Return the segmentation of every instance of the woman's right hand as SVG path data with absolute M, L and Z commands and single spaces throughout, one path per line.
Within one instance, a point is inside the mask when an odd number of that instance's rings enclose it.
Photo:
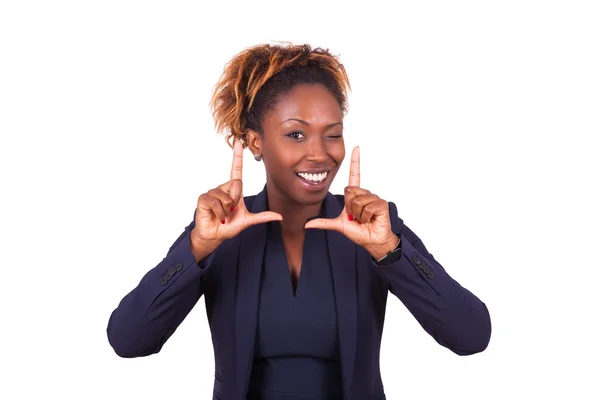
M 195 253 L 202 253 L 201 255 L 206 256 L 220 245 L 223 241 L 234 237 L 247 228 L 252 225 L 274 221 L 282 221 L 282 216 L 276 212 L 267 211 L 256 214 L 251 213 L 246 209 L 242 191 L 243 146 L 237 139 L 234 143 L 232 169 L 229 181 L 201 195 L 198 199 L 195 220 L 195 227 L 191 233 L 192 248 L 196 250 Z

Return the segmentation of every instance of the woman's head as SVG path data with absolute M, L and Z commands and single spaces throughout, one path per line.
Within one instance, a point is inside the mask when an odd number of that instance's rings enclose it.
M 269 188 L 288 199 L 301 204 L 316 204 L 324 198 L 345 154 L 342 121 L 347 109 L 347 91 L 350 85 L 343 65 L 327 51 L 319 48 L 313 49 L 309 45 L 291 46 L 260 45 L 244 50 L 233 58 L 226 67 L 221 78 L 215 87 L 211 104 L 217 130 L 224 133 L 228 143 L 232 145 L 234 140 L 239 140 L 255 154 L 261 155 L 265 165 Z

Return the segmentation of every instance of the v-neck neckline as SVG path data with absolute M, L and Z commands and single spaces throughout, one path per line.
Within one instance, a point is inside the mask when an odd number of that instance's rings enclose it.
M 308 248 L 307 243 L 317 233 L 315 229 L 306 229 L 304 233 L 304 239 L 303 241 L 300 268 L 295 290 L 293 285 L 291 273 L 281 227 L 281 223 L 278 221 L 273 221 L 267 224 L 272 231 L 271 233 L 275 239 L 275 243 L 278 250 L 280 250 L 283 255 L 282 263 L 285 264 L 287 277 L 287 294 L 291 293 L 292 302 L 297 300 L 301 281 L 306 264 L 306 258 Z M 313 219 L 320 218 L 325 218 L 325 201 L 324 199 L 318 214 L 318 215 L 307 219 L 307 222 Z M 268 204 L 268 199 L 267 202 L 267 209 L 269 209 Z
M 281 260 L 281 264 L 284 264 L 287 284 L 286 296 L 290 294 L 293 301 L 298 299 L 300 284 L 303 279 L 306 266 L 308 243 L 312 238 L 313 233 L 306 229 L 302 247 L 302 254 L 299 272 L 295 290 L 293 284 L 290 267 L 288 259 L 288 255 L 286 250 L 280 223 L 277 220 L 270 223 L 272 231 L 271 233 L 274 239 L 274 243 L 277 247 L 276 248 L 282 255 Z

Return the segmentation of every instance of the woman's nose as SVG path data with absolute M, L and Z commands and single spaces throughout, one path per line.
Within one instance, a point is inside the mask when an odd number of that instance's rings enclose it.
M 315 139 L 309 143 L 307 159 L 313 161 L 318 162 L 325 161 L 327 157 L 327 153 L 325 145 L 321 139 Z

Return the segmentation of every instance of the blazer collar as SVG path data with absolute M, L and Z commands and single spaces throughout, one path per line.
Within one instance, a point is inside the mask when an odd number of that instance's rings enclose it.
M 236 308 L 236 348 L 236 376 L 238 380 L 238 398 L 245 398 L 251 371 L 256 333 L 260 283 L 267 233 L 267 224 L 258 224 L 250 227 L 242 232 L 239 251 Z M 337 315 L 341 365 L 343 382 L 346 390 L 351 383 L 355 357 L 357 332 L 357 310 L 356 245 L 337 231 L 327 231 L 326 236 L 332 270 Z M 324 201 L 323 213 L 325 218 L 335 218 L 342 212 L 343 204 L 329 192 Z M 255 196 L 253 202 L 248 208 L 250 212 L 257 213 L 268 210 L 266 184 L 262 191 Z

